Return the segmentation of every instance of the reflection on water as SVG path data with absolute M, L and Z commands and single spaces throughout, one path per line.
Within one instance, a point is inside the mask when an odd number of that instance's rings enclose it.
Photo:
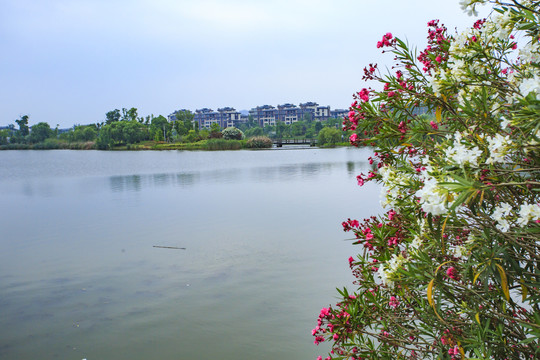
M 274 167 L 257 167 L 250 169 L 241 169 L 221 170 L 191 173 L 180 173 L 140 175 L 113 176 L 109 178 L 110 186 L 111 190 L 115 192 L 132 191 L 140 191 L 144 188 L 151 187 L 188 187 L 200 184 L 204 184 L 219 183 L 223 184 L 230 183 L 239 183 L 244 182 L 248 179 L 258 182 L 270 182 L 278 180 L 283 182 L 301 179 L 305 181 L 313 180 L 326 171 L 330 171 L 338 167 L 338 164 L 332 163 L 310 163 L 306 164 L 293 164 Z M 347 167 L 348 173 L 352 175 L 356 166 L 361 166 L 363 162 L 347 162 Z
M 356 186 L 356 172 L 366 171 L 365 153 L 355 149 L 305 150 L 240 152 L 0 152 L 0 162 L 10 167 L 9 176 L 0 173 L 0 205 L 5 210 L 0 218 L 0 309 L 0 359 L 171 359 L 252 357 L 258 359 L 309 359 L 325 353 L 325 348 L 314 346 L 310 335 L 320 308 L 334 301 L 335 288 L 351 282 L 347 259 L 354 251 L 345 239 L 339 223 L 349 217 L 365 218 L 378 210 L 378 194 L 372 183 L 361 189 Z M 154 245 L 186 247 L 182 250 L 156 249 Z M 20 165 L 21 160 L 33 165 L 32 170 Z

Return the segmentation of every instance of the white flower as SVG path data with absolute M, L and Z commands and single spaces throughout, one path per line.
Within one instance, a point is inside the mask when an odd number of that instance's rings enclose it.
M 385 269 L 385 265 L 381 263 L 378 269 L 377 274 L 383 284 L 389 286 L 389 287 L 393 287 L 394 285 L 393 281 L 390 278 L 386 270 Z
M 391 259 L 389 260 L 387 264 L 389 269 L 388 270 L 392 272 L 390 273 L 394 273 L 399 269 L 400 269 L 403 264 L 407 262 L 407 258 L 406 260 L 400 253 L 399 255 L 393 254 Z
M 380 264 L 377 273 L 383 284 L 393 288 L 394 284 L 393 279 L 396 273 L 402 266 L 404 264 L 408 262 L 407 258 L 406 260 L 400 253 L 399 255 L 393 254 L 391 259 L 385 264 Z
M 478 166 L 478 158 L 482 155 L 482 151 L 478 147 L 468 148 L 465 144 L 461 144 L 461 133 L 456 133 L 453 147 L 449 147 L 446 151 L 446 156 L 452 160 L 456 163 L 462 166 L 466 164 L 469 164 L 473 166 Z
M 462 245 L 458 245 L 453 249 L 453 253 L 455 257 L 460 258 L 461 258 L 465 257 L 467 253 L 467 249 L 463 246 Z
M 536 42 L 531 42 L 527 44 L 522 48 L 520 49 L 519 53 L 521 61 L 525 63 L 535 62 L 539 62 L 540 60 L 540 45 L 535 41 Z
M 416 253 L 421 246 L 423 242 L 421 238 L 422 237 L 416 236 L 415 237 L 409 246 L 409 250 L 414 253 Z
M 445 214 L 447 210 L 445 205 L 447 201 L 447 195 L 446 191 L 438 187 L 437 180 L 433 178 L 429 178 L 424 181 L 424 185 L 422 189 L 418 190 L 415 194 L 420 200 L 420 204 L 422 205 L 422 209 L 426 212 L 434 215 L 438 215 Z
M 474 0 L 460 0 L 460 6 L 462 10 L 468 14 L 468 16 L 478 16 L 478 14 L 475 8 L 475 5 L 471 5 L 476 1 Z
M 535 95 L 538 100 L 538 96 L 540 93 L 540 78 L 536 75 L 532 78 L 523 79 L 521 84 L 519 87 L 522 96 L 525 97 L 531 93 L 531 92 L 535 94 Z
M 530 220 L 534 220 L 537 221 L 540 217 L 540 204 L 528 204 L 526 201 L 525 203 L 521 205 L 518 216 L 517 223 L 518 225 L 522 227 L 526 225 Z
M 490 151 L 489 157 L 485 162 L 489 164 L 498 163 L 503 163 L 506 153 L 507 155 L 507 150 L 511 143 L 510 136 L 502 136 L 501 134 L 497 134 L 493 137 L 487 137 L 489 153 Z
M 495 207 L 492 217 L 497 223 L 496 228 L 503 232 L 507 232 L 510 228 L 510 224 L 507 219 L 512 213 L 512 206 L 509 204 L 504 202 L 499 205 Z
M 505 118 L 503 117 L 501 117 L 501 127 L 503 130 L 508 129 L 508 128 L 511 124 L 511 122 Z
M 427 77 L 428 83 L 428 85 L 432 88 L 433 92 L 436 96 L 439 96 L 440 92 L 440 86 L 438 81 L 436 77 L 435 79 L 435 76 L 429 76 Z

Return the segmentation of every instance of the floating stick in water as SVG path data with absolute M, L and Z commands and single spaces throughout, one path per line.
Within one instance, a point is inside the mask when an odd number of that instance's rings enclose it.
M 155 245 L 152 247 L 157 248 L 173 249 L 178 249 L 185 250 L 187 249 L 183 247 L 179 247 L 163 246 L 159 246 Z

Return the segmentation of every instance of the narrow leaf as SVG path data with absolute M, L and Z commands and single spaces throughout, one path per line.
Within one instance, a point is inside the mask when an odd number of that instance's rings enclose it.
M 434 307 L 433 294 L 433 290 L 434 282 L 435 278 L 433 278 L 428 285 L 427 292 L 427 299 L 430 306 Z
M 507 301 L 509 301 L 510 297 L 508 285 L 508 282 L 506 274 L 503 268 L 500 264 L 496 264 L 496 266 L 498 270 L 501 277 L 501 284 L 502 290 L 504 294 Z
M 436 119 L 439 124 L 442 120 L 442 107 L 438 106 L 440 107 L 437 107 L 436 112 Z

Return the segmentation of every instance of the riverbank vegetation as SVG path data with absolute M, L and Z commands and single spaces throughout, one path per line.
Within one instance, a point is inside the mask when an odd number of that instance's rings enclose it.
M 279 122 L 274 126 L 259 127 L 251 117 L 248 122 L 238 124 L 238 128 L 232 127 L 221 129 L 217 123 L 212 123 L 209 129 L 198 129 L 198 125 L 193 120 L 194 114 L 189 111 L 178 111 L 172 120 L 162 116 L 152 116 L 140 117 L 136 108 L 126 109 L 116 109 L 105 113 L 105 121 L 89 125 L 77 125 L 70 129 L 52 129 L 48 123 L 42 122 L 32 126 L 28 126 L 29 116 L 25 115 L 14 121 L 18 125 L 13 124 L 0 130 L 0 150 L 17 149 L 82 149 L 119 150 L 160 150 L 164 149 L 193 150 L 218 150 L 272 147 L 272 139 L 317 139 L 318 146 L 348 146 L 347 139 L 351 132 L 340 129 L 342 120 L 331 119 L 321 122 L 307 118 L 289 125 Z M 259 139 L 247 142 L 252 138 Z M 261 141 L 264 137 L 269 140 Z
M 352 288 L 340 289 L 338 303 L 322 308 L 312 333 L 316 343 L 329 342 L 333 348 L 325 359 L 540 359 L 540 26 L 540 4 L 532 1 L 508 1 L 464 0 L 461 5 L 472 14 L 478 2 L 496 4 L 489 18 L 479 20 L 463 32 L 452 34 L 437 19 L 428 23 L 428 47 L 418 52 L 390 33 L 383 35 L 377 46 L 392 55 L 393 68 L 389 74 L 382 74 L 375 63 L 364 68 L 364 79 L 378 83 L 379 92 L 366 87 L 357 93 L 344 128 L 355 131 L 349 139 L 354 146 L 374 146 L 374 155 L 368 159 L 373 168 L 357 177 L 360 187 L 371 180 L 380 183 L 386 212 L 361 220 L 348 219 L 342 223 L 344 231 L 351 233 L 358 252 L 348 260 L 355 279 Z M 416 116 L 418 107 L 426 107 L 435 117 Z

